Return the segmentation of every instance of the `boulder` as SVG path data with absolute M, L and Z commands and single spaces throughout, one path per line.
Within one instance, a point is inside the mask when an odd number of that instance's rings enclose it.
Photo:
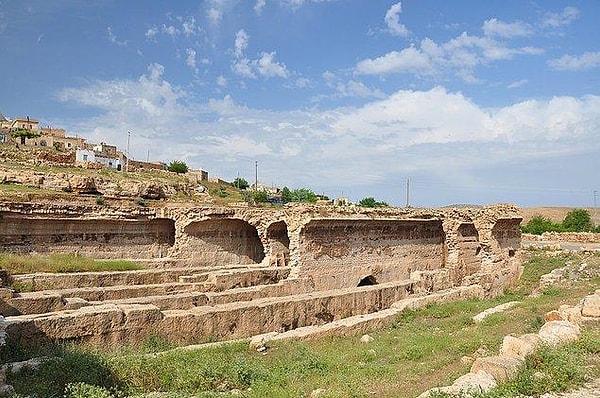
M 370 343 L 375 340 L 368 334 L 366 334 L 362 336 L 360 340 L 361 343 L 366 343 L 364 344 Z
M 504 382 L 516 376 L 519 369 L 524 363 L 523 359 L 501 356 L 491 356 L 489 357 L 482 357 L 475 360 L 471 368 L 471 373 L 485 372 L 486 373 L 492 375 L 496 382 Z
M 497 386 L 497 384 L 493 376 L 483 371 L 480 371 L 475 373 L 471 372 L 457 378 L 451 386 L 437 387 L 427 391 L 420 395 L 419 398 L 428 398 L 434 394 L 444 393 L 454 396 L 468 397 L 486 392 Z
M 502 345 L 500 349 L 500 355 L 506 357 L 512 358 L 523 359 L 534 352 L 538 344 L 531 338 L 521 338 L 508 335 L 504 337 Z
M 581 332 L 578 325 L 567 321 L 551 321 L 542 326 L 539 331 L 538 334 L 542 342 L 554 346 L 575 341 L 579 338 Z
M 95 179 L 92 177 L 75 175 L 70 178 L 70 184 L 71 190 L 77 193 L 90 194 L 98 193 Z
M 586 317 L 600 317 L 600 295 L 597 291 L 596 294 L 590 295 L 585 297 L 582 301 L 582 307 L 581 314 Z

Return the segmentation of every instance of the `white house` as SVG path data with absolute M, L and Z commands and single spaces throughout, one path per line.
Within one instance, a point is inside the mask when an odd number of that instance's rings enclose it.
M 122 168 L 121 160 L 116 157 L 109 157 L 97 154 L 95 151 L 87 149 L 76 149 L 76 163 L 98 163 L 103 165 L 106 167 L 114 169 L 121 170 Z

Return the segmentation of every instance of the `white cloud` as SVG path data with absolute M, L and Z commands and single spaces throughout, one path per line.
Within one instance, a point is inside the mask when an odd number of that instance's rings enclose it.
M 286 79 L 291 75 L 285 64 L 279 62 L 275 60 L 276 53 L 274 52 L 261 52 L 260 57 L 254 60 L 251 60 L 246 57 L 235 60 L 232 66 L 232 70 L 237 74 L 243 77 L 254 78 L 261 76 L 265 78 L 272 78 L 277 77 Z
M 154 26 L 153 26 L 146 31 L 145 36 L 148 40 L 152 40 L 156 37 L 159 32 L 158 28 Z
M 161 27 L 162 32 L 172 37 L 174 37 L 178 35 L 179 33 L 179 31 L 175 26 L 171 25 L 167 26 L 166 24 L 163 24 L 162 29 Z
M 261 14 L 261 13 L 263 9 L 266 5 L 267 1 L 265 0 L 256 0 L 255 7 L 254 5 L 254 10 L 257 14 Z
M 223 76 L 221 75 L 217 77 L 216 84 L 221 87 L 223 87 L 227 86 L 228 82 L 226 78 Z
M 221 21 L 222 17 L 222 13 L 219 9 L 211 8 L 207 11 L 207 17 L 209 21 L 213 24 L 217 24 Z
M 236 57 L 242 57 L 244 52 L 246 49 L 248 45 L 249 41 L 249 35 L 244 31 L 246 30 L 241 29 L 236 33 L 235 44 L 235 48 L 234 52 Z
M 576 71 L 595 68 L 600 66 L 600 52 L 585 52 L 579 56 L 565 55 L 559 58 L 553 59 L 548 61 L 548 64 L 552 69 L 560 71 Z
M 253 70 L 252 63 L 248 58 L 242 58 L 235 61 L 232 67 L 232 71 L 237 74 L 243 77 L 252 78 L 256 78 L 256 75 Z
M 484 21 L 483 28 L 484 34 L 487 36 L 492 36 L 509 38 L 532 35 L 533 31 L 532 27 L 528 24 L 520 21 L 510 23 L 502 22 L 495 18 Z
M 256 68 L 261 75 L 268 78 L 273 77 L 277 77 L 286 78 L 290 75 L 285 64 L 280 63 L 275 60 L 275 51 L 269 53 L 265 52 L 262 52 L 260 57 L 255 63 Z
M 550 28 L 557 28 L 566 25 L 570 24 L 579 18 L 580 13 L 578 9 L 571 6 L 566 6 L 560 13 L 556 13 L 550 12 L 546 13 L 542 21 L 542 26 Z
M 111 42 L 120 46 L 127 46 L 127 41 L 119 41 L 117 38 L 116 34 L 115 34 L 110 26 L 108 26 L 107 29 L 109 39 Z
M 187 55 L 186 59 L 186 63 L 194 73 L 198 73 L 199 71 L 197 67 L 196 56 L 196 51 L 193 49 L 189 48 L 185 50 Z
M 526 85 L 527 83 L 528 85 L 528 80 L 526 79 L 520 79 L 522 80 L 515 81 L 510 83 L 510 84 L 506 87 L 510 89 L 514 88 L 518 88 Z
M 346 83 L 341 83 L 341 82 L 336 85 L 336 91 L 340 96 L 345 97 L 373 98 L 384 98 L 385 94 L 381 90 L 377 89 L 373 89 L 368 87 L 361 82 L 352 80 Z
M 194 35 L 198 33 L 198 27 L 196 26 L 196 22 L 194 17 L 192 16 L 183 21 L 182 26 L 182 30 L 185 35 L 189 37 Z
M 343 180 L 342 190 L 353 186 L 393 181 L 416 170 L 426 174 L 451 173 L 458 170 L 474 170 L 494 164 L 520 163 L 525 167 L 536 159 L 553 159 L 557 156 L 593 153 L 600 150 L 596 132 L 600 130 L 600 96 L 564 97 L 525 101 L 493 109 L 484 108 L 462 94 L 437 87 L 427 91 L 401 90 L 358 107 L 279 111 L 253 109 L 236 103 L 231 96 L 201 102 L 164 79 L 164 66 L 151 64 L 146 74 L 135 80 L 98 81 L 87 86 L 61 90 L 60 99 L 99 110 L 99 116 L 71 127 L 92 140 L 102 140 L 124 146 L 128 129 L 132 132 L 133 156 L 145 157 L 147 147 L 159 160 L 183 159 L 192 167 L 203 167 L 216 176 L 233 179 L 238 171 L 253 170 L 253 161 L 260 156 L 260 180 L 295 187 L 319 187 L 328 193 L 339 192 L 339 182 Z M 357 91 L 365 88 L 358 82 L 354 86 Z
M 409 31 L 406 26 L 400 23 L 399 19 L 399 15 L 402 10 L 401 6 L 401 2 L 392 5 L 387 11 L 384 18 L 389 31 L 392 35 L 405 37 L 409 35 Z
M 467 82 L 474 82 L 478 80 L 474 75 L 475 68 L 494 61 L 510 59 L 520 54 L 533 55 L 541 54 L 543 50 L 533 47 L 526 47 L 514 48 L 508 47 L 490 37 L 471 36 L 465 32 L 445 43 L 439 44 L 428 38 L 422 40 L 419 47 L 410 46 L 400 51 L 392 51 L 378 58 L 361 60 L 356 64 L 356 71 L 361 74 L 383 75 L 393 73 L 410 73 L 420 76 L 434 76 L 447 70 L 454 71 L 456 75 L 460 77 Z
M 376 74 L 381 75 L 390 73 L 407 72 L 423 75 L 430 74 L 433 72 L 432 60 L 425 54 L 419 50 L 413 47 L 409 47 L 399 51 L 392 51 L 378 58 L 359 61 L 356 67 L 357 72 L 363 74 Z

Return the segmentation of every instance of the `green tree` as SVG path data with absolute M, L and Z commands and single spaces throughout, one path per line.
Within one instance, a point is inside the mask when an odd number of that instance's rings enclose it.
M 363 207 L 382 207 L 387 206 L 389 205 L 385 202 L 381 202 L 377 201 L 372 197 L 366 197 L 362 199 L 361 199 L 358 204 Z
M 40 133 L 32 130 L 26 129 L 18 129 L 12 132 L 12 136 L 15 138 L 20 138 L 20 143 L 25 146 L 25 140 L 27 139 L 36 138 L 40 136 Z
M 589 212 L 584 209 L 575 209 L 567 213 L 563 221 L 562 225 L 566 231 L 573 232 L 588 232 L 593 230 L 593 226 L 591 222 L 591 218 Z
M 238 177 L 230 184 L 233 186 L 239 189 L 243 189 L 242 190 L 246 189 L 250 186 L 248 182 L 243 178 Z
M 532 234 L 540 235 L 544 232 L 549 231 L 553 231 L 557 229 L 558 225 L 553 223 L 551 219 L 548 218 L 541 215 L 535 215 L 528 223 L 521 227 L 522 232 Z
M 186 163 L 182 161 L 173 161 L 168 165 L 167 169 L 168 171 L 177 173 L 178 174 L 183 173 L 187 173 L 189 169 Z
M 260 203 L 265 203 L 269 201 L 269 193 L 265 190 L 260 190 L 256 191 L 248 191 L 244 192 L 244 198 L 246 202 L 251 203 L 257 204 Z
M 287 186 L 282 188 L 281 194 L 282 202 L 284 203 L 288 203 L 294 200 L 291 191 Z

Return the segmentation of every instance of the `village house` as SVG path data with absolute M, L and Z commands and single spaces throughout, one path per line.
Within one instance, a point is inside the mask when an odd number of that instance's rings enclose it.
M 103 143 L 98 144 L 88 144 L 85 148 L 81 148 L 76 150 L 75 160 L 76 164 L 86 164 L 93 163 L 100 164 L 106 167 L 118 170 L 122 170 L 124 164 L 126 159 L 122 152 L 118 150 L 116 146 Z

